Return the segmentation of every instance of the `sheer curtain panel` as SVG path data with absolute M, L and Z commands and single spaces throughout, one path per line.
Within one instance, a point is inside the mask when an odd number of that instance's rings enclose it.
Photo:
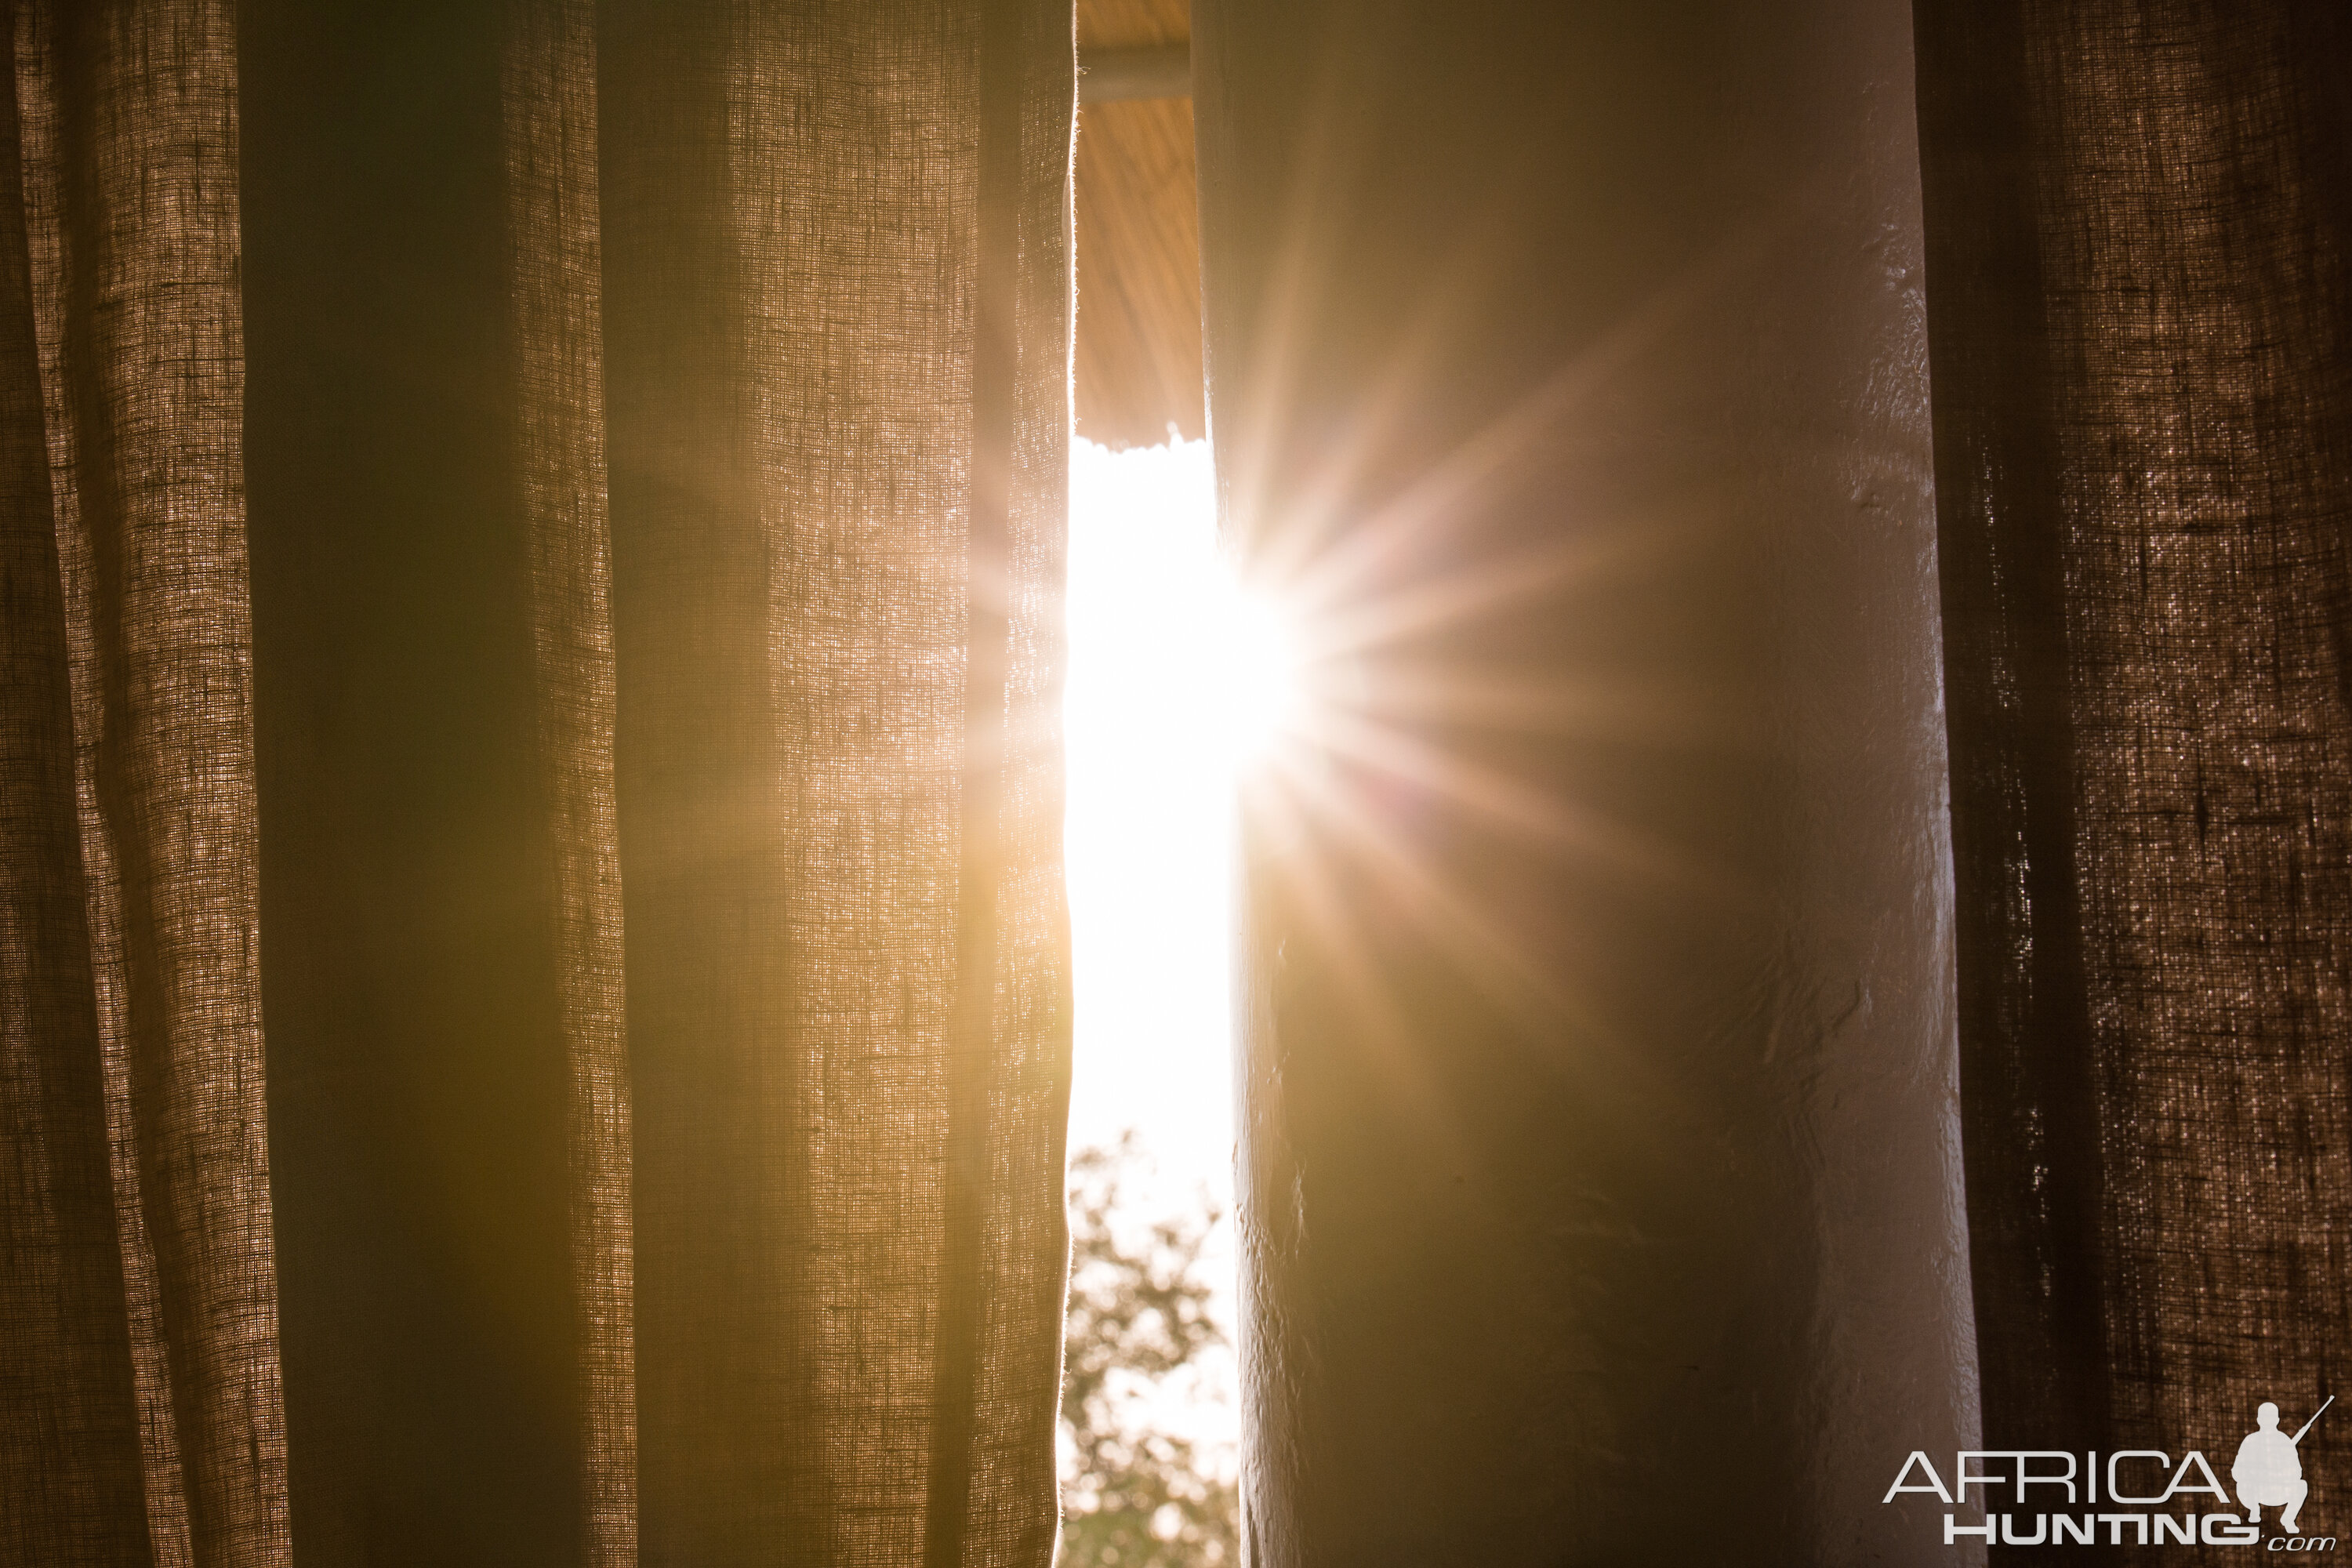
M 2265 1399 L 2306 1415 L 2333 1391 L 2352 1317 L 2352 19 L 2334 5 L 1923 0 L 1918 11 L 1928 277 L 1951 727 L 1966 1163 L 1987 1432 L 2053 1447 L 2231 1451 Z M 2329 1414 L 2302 1445 L 2317 1490 L 2352 1468 L 2352 1431 Z
M 1070 14 L 1033 0 L 316 5 L 287 0 L 25 1 L 8 10 L 0 187 L 0 1562 L 54 1564 L 893 1563 L 1043 1566 L 1052 1554 L 1068 1013 L 1059 857 L 1059 606 L 1069 351 Z

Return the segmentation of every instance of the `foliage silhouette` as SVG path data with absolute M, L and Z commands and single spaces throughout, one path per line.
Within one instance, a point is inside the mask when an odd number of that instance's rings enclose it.
M 1206 1199 L 1193 1213 L 1164 1215 L 1141 1231 L 1129 1220 L 1121 1237 L 1122 1186 L 1142 1160 L 1132 1131 L 1112 1147 L 1083 1150 L 1071 1162 L 1072 1265 L 1062 1394 L 1064 1527 L 1057 1568 L 1220 1568 L 1239 1563 L 1236 1486 L 1214 1474 L 1193 1441 L 1150 1429 L 1146 1404 L 1151 1394 L 1180 1375 L 1197 1373 L 1202 1357 L 1226 1339 L 1208 1310 L 1212 1291 L 1201 1265 L 1202 1252 L 1220 1214 Z

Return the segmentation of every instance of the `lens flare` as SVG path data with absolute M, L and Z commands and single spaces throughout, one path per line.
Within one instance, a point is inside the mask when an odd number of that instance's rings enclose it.
M 1213 731 L 1227 765 L 1237 770 L 1248 768 L 1304 721 L 1306 704 L 1301 659 L 1294 627 L 1279 604 L 1235 582 L 1229 574 L 1221 581 L 1215 600 L 1209 607 L 1207 677 L 1216 695 Z

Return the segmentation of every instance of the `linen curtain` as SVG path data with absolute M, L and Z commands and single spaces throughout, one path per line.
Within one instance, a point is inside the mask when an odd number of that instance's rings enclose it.
M 1918 52 L 1956 861 L 1964 1131 L 1985 1427 L 1990 1445 L 2231 1453 L 2264 1399 L 2306 1415 L 2337 1387 L 2352 1305 L 2352 19 L 2332 5 L 1922 0 Z M 2346 1474 L 2352 1433 L 2330 1415 L 2303 1441 L 2306 1477 Z
M 1069 353 L 1070 14 L 1041 0 L 325 5 L 277 0 L 23 1 L 0 37 L 0 1561 L 29 1563 L 1046 1562 L 1052 1551 L 1068 1012 L 1059 860 L 1059 582 Z

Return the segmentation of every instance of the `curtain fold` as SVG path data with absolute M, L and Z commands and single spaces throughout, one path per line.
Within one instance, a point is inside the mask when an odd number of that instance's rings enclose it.
M 404 6 L 126 3 L 16 6 L 0 184 L 0 502 L 5 502 L 0 915 L 5 1346 L 0 1373 L 0 1556 L 12 1563 L 1044 1563 L 1052 1555 L 1068 1012 L 1059 859 L 1059 602 L 1069 342 L 1070 15 L 1039 0 L 792 5 L 528 0 Z
M 245 593 L 235 65 L 227 5 L 16 7 L 12 18 L 24 208 L 52 510 L 71 660 L 79 848 L 111 1147 L 112 1215 L 93 1205 L 82 1223 L 112 1221 L 121 1249 L 152 1551 L 161 1561 L 279 1561 L 288 1506 L 262 1059 L 249 616 Z
M 614 758 L 615 689 L 603 393 L 602 264 L 597 149 L 596 9 L 589 0 L 521 0 L 508 6 L 500 64 L 500 109 L 515 383 L 510 459 L 518 514 L 529 538 L 533 700 L 550 853 L 546 894 L 554 921 L 558 1026 L 565 1050 L 564 1138 L 569 1182 L 569 1240 L 583 1562 L 599 1568 L 634 1563 L 638 1547 L 633 1205 L 625 952 Z
M 2352 37 L 2339 9 L 2284 3 L 2219 7 L 2153 0 L 1921 0 L 1917 33 L 1956 848 L 1966 1161 L 1988 1442 L 2231 1453 L 2263 1399 L 2307 1415 L 2327 1392 L 2352 1310 L 2352 724 L 2346 518 L 2352 500 L 2352 100 L 2341 68 Z M 2335 1474 L 2352 1453 L 2352 1433 L 2323 1422 L 2305 1442 L 2306 1475 Z
M 77 807 L 71 666 L 44 425 L 22 173 L 13 27 L 0 35 L 9 68 L 0 74 L 0 586 L 6 611 L 0 626 L 0 850 L 7 873 L 0 899 L 0 1219 L 8 1245 L 0 1293 L 0 1473 L 17 1478 L 1 1529 L 8 1561 L 114 1562 L 136 1558 L 146 1547 L 134 1375 L 110 1164 L 107 1102 Z

